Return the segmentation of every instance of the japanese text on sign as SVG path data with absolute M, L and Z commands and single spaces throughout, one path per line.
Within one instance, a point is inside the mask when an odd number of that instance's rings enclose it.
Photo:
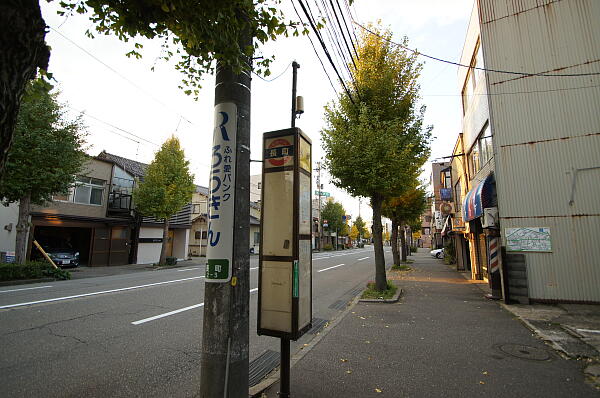
M 208 221 L 206 282 L 228 282 L 231 278 L 233 242 L 233 234 L 234 196 L 237 123 L 237 109 L 234 103 L 222 103 L 215 106 L 215 126 L 213 134 L 212 161 L 209 187 L 210 193 L 208 205 Z

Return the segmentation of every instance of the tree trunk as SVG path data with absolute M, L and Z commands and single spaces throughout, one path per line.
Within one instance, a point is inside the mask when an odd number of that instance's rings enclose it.
M 159 265 L 165 265 L 166 261 L 166 251 L 168 240 L 169 222 L 170 221 L 166 218 L 164 222 L 163 237 L 161 252 L 159 260 Z
M 398 244 L 398 223 L 396 219 L 392 217 L 392 224 L 391 229 L 392 227 L 391 236 L 391 244 L 393 256 L 393 261 L 395 265 L 400 265 L 400 258 Z
M 18 221 L 16 227 L 15 257 L 15 262 L 18 264 L 24 264 L 26 260 L 27 248 L 27 242 L 29 234 L 29 218 L 31 202 L 29 193 L 20 199 L 19 208 Z
M 403 226 L 400 235 L 401 239 L 402 255 L 402 262 L 406 262 L 407 260 L 407 255 L 406 236 L 406 230 Z
M 381 195 L 377 194 L 371 197 L 371 203 L 373 210 L 373 232 L 372 230 L 375 256 L 375 275 L 376 289 L 380 291 L 386 290 L 387 286 L 385 263 L 382 234 L 381 211 L 381 207 L 383 200 Z
M 0 4 L 0 158 L 0 178 L 2 175 L 11 144 L 18 112 L 24 90 L 28 81 L 34 78 L 38 67 L 47 70 L 50 53 L 49 49 L 45 42 L 46 25 L 42 17 L 38 0 L 2 0 Z

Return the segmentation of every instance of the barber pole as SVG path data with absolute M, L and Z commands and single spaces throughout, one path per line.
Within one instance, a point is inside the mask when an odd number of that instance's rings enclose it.
M 498 251 L 498 237 L 492 237 L 490 240 L 489 248 L 490 254 L 490 272 L 493 273 L 499 271 L 499 267 L 500 263 L 499 259 L 500 257 Z

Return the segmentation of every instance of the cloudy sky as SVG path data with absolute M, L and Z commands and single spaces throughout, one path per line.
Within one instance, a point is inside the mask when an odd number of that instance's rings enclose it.
M 46 39 L 52 50 L 50 69 L 57 81 L 61 102 L 66 103 L 73 115 L 83 111 L 88 132 L 89 154 L 96 155 L 103 150 L 143 162 L 150 162 L 159 145 L 170 135 L 176 134 L 182 142 L 197 184 L 206 186 L 208 182 L 213 120 L 214 75 L 205 78 L 198 102 L 178 89 L 181 77 L 171 64 L 157 60 L 161 51 L 159 42 L 143 41 L 142 60 L 128 59 L 124 54 L 131 50 L 132 43 L 123 43 L 111 36 L 99 36 L 94 39 L 87 38 L 84 33 L 94 25 L 84 16 L 61 17 L 56 14 L 56 3 L 41 2 L 43 15 L 50 30 Z M 265 46 L 262 52 L 276 55 L 270 79 L 289 69 L 271 83 L 254 77 L 252 83 L 252 113 L 251 148 L 253 160 L 261 157 L 262 133 L 289 127 L 291 94 L 291 61 L 299 62 L 298 93 L 305 98 L 305 112 L 296 124 L 313 139 L 314 161 L 322 156 L 319 133 L 323 125 L 323 107 L 336 96 L 307 38 L 282 38 Z M 398 41 L 405 34 L 409 39 L 409 45 L 423 53 L 450 60 L 459 60 L 474 0 L 355 0 L 352 11 L 361 24 L 381 20 L 382 25 L 389 27 Z M 460 93 L 457 80 L 457 67 L 423 59 L 425 63 L 421 79 L 422 102 L 427 105 L 426 124 L 433 124 L 432 159 L 450 155 L 461 126 Z M 329 184 L 328 174 L 323 173 L 324 190 L 330 192 L 355 219 L 359 211 L 358 201 Z M 287 18 L 297 19 L 287 0 L 282 1 Z M 363 199 L 361 211 L 363 218 L 371 219 L 371 212 Z M 259 163 L 253 163 L 252 174 L 260 173 Z M 426 167 L 422 177 L 426 179 L 430 171 Z

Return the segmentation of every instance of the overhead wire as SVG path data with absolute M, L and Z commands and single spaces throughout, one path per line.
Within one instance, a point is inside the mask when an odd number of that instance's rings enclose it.
M 307 35 L 307 36 L 314 51 L 318 59 L 327 78 L 333 90 L 336 94 L 337 96 L 337 90 L 334 85 L 332 80 L 316 48 L 310 35 Z M 294 0 L 291 0 L 291 3 L 299 19 L 302 23 L 304 23 L 294 3 Z
M 600 75 L 600 72 L 588 72 L 582 73 L 562 74 L 543 72 L 536 73 L 512 71 L 488 68 L 474 66 L 458 63 L 460 62 L 451 61 L 423 53 L 399 43 L 393 41 L 373 31 L 353 20 L 353 23 L 369 33 L 385 40 L 392 44 L 404 49 L 418 56 L 422 56 L 426 58 L 460 67 L 467 68 L 489 72 L 507 74 L 531 77 L 535 76 L 548 77 L 580 77 Z
M 262 80 L 266 82 L 272 82 L 276 80 L 280 77 L 284 75 L 287 71 L 291 65 L 292 63 L 290 62 L 282 72 L 275 77 L 271 79 L 267 79 L 263 77 L 256 73 L 257 72 L 252 71 L 253 74 L 258 77 Z
M 315 33 L 327 58 L 332 66 L 346 94 L 350 100 L 354 105 L 356 104 L 342 77 L 341 76 L 339 71 L 337 67 L 333 61 L 331 56 L 327 48 L 320 35 Z M 303 0 L 297 0 L 304 13 L 307 17 L 313 31 L 317 31 L 316 27 L 314 23 L 311 19 L 308 12 L 307 8 L 304 4 Z
M 191 125 L 198 126 L 183 115 L 169 107 L 169 106 L 149 92 L 142 87 L 137 84 L 103 61 L 86 49 L 58 30 L 51 26 L 49 26 L 50 29 L 79 49 L 98 62 L 121 78 L 156 102 L 175 114 Z

